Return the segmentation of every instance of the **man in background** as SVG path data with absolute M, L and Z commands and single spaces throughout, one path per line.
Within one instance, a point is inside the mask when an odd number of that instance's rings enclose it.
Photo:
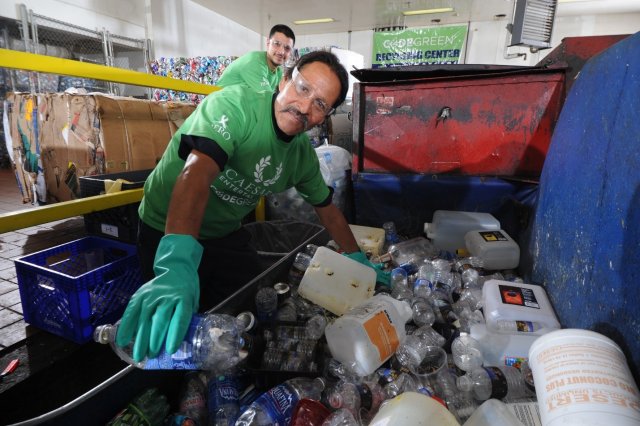
M 282 67 L 287 61 L 293 50 L 295 42 L 295 36 L 292 30 L 286 25 L 277 24 L 270 31 L 266 51 L 252 51 L 240 57 L 234 61 L 226 68 L 216 84 L 221 87 L 225 87 L 237 84 L 244 84 L 257 90 L 264 90 L 275 91 L 283 75 Z

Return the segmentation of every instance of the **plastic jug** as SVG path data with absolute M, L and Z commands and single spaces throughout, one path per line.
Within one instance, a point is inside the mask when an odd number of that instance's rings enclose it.
M 376 278 L 376 273 L 374 269 L 361 264 L 326 247 L 318 247 L 312 259 L 303 276 L 298 289 L 298 294 L 303 297 L 337 315 L 341 315 L 350 309 L 371 297 L 374 293 Z
M 479 342 L 485 365 L 489 365 L 502 366 L 506 365 L 517 366 L 523 361 L 528 359 L 529 350 L 532 345 L 539 335 L 529 333 L 509 334 L 490 332 L 485 324 L 473 324 L 470 328 L 470 336 Z
M 543 287 L 536 285 L 497 280 L 490 280 L 484 283 L 482 292 L 484 311 L 487 326 L 490 331 L 502 333 L 514 334 L 527 333 L 535 335 L 541 335 L 553 330 L 560 328 L 560 324 Z
M 352 309 L 325 327 L 325 335 L 330 352 L 335 359 L 360 376 L 371 374 L 394 354 L 399 346 L 406 339 L 405 328 L 405 323 L 412 318 L 412 310 L 408 303 L 393 298 L 385 294 L 378 294 Z
M 450 426 L 458 426 L 460 425 L 453 414 L 439 402 L 433 398 L 417 392 L 405 392 L 384 402 L 376 415 L 369 424 L 371 426 L 386 426 L 393 425 L 412 426 L 427 425 Z
M 383 228 L 379 228 L 364 226 L 349 224 L 349 226 L 355 238 L 358 245 L 362 251 L 373 256 L 377 256 L 382 254 L 382 250 L 385 240 L 385 231 Z
M 523 426 L 522 424 L 505 403 L 496 399 L 489 399 L 484 402 L 478 407 L 467 421 L 462 426 Z
M 491 231 L 481 230 L 475 230 L 466 233 L 464 237 L 466 249 L 472 256 L 476 256 L 482 259 L 484 269 L 491 270 L 513 269 L 517 267 L 519 263 L 520 253 L 519 245 L 503 230 L 495 230 Z
M 495 217 L 488 213 L 458 211 L 438 210 L 433 213 L 432 222 L 424 224 L 424 233 L 432 242 L 435 248 L 448 251 L 454 253 L 459 249 L 465 249 L 465 244 L 464 236 L 467 232 L 475 230 L 498 230 L 501 228 L 500 223 Z

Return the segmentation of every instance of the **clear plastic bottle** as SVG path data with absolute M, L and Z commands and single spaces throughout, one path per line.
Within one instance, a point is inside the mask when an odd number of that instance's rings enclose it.
M 150 425 L 160 425 L 168 414 L 170 410 L 170 406 L 165 395 L 164 395 L 156 388 L 148 388 L 142 393 L 134 398 L 134 400 L 123 410 L 116 415 L 112 420 L 107 423 L 108 426 L 118 426 L 141 425 L 149 424 Z
M 390 276 L 391 291 L 391 295 L 394 299 L 405 301 L 409 303 L 413 295 L 413 293 L 408 285 L 408 275 L 406 270 L 400 267 L 392 269 Z
M 422 362 L 430 346 L 435 346 L 442 347 L 447 340 L 429 326 L 428 324 L 417 329 L 410 335 L 406 339 L 398 348 L 395 354 L 396 360 L 404 367 L 412 371 Z
M 414 323 L 419 326 L 423 326 L 426 325 L 430 326 L 434 324 L 435 318 L 435 314 L 430 304 L 427 299 L 420 297 L 414 297 L 411 302 L 413 314 L 412 318 Z
M 306 270 L 311 262 L 312 256 L 305 252 L 300 252 L 295 255 L 294 261 L 289 271 L 288 277 L 288 281 L 292 288 L 297 288 L 299 285 Z
M 316 314 L 307 320 L 305 324 L 305 331 L 307 339 L 316 340 L 320 339 L 324 335 L 324 331 L 328 323 L 326 318 L 324 315 Z
M 278 309 L 276 316 L 276 321 L 287 322 L 295 322 L 297 319 L 297 309 L 295 301 L 293 298 L 287 298 Z
M 479 342 L 466 333 L 462 333 L 452 341 L 451 352 L 453 360 L 456 366 L 465 372 L 470 371 L 482 366 L 483 362 L 483 355 Z
M 484 274 L 483 267 L 483 261 L 480 257 L 471 256 L 460 259 L 455 263 L 454 267 L 457 272 L 461 275 L 462 281 L 466 287 L 471 286 L 477 286 L 479 277 Z
M 453 309 L 452 305 L 451 292 L 453 284 L 453 276 L 451 272 L 441 271 L 434 271 L 430 280 L 432 289 L 431 299 L 436 307 L 437 307 L 443 321 L 452 325 L 457 328 L 460 328 L 459 320 Z
M 325 420 L 322 424 L 322 426 L 361 426 L 361 423 L 358 421 L 356 419 L 350 411 L 346 409 L 339 409 L 330 414 Z
M 332 409 L 346 408 L 353 414 L 355 419 L 359 418 L 366 423 L 370 418 L 375 413 L 382 402 L 386 399 L 386 395 L 382 387 L 377 382 L 363 382 L 359 384 L 344 381 L 340 381 L 329 390 L 327 396 L 327 400 Z
M 400 238 L 399 237 L 396 229 L 395 222 L 391 221 L 383 223 L 382 227 L 385 232 L 385 238 L 382 249 L 383 253 L 387 252 L 389 247 L 400 242 Z
M 278 295 L 276 290 L 272 287 L 261 287 L 256 293 L 254 297 L 256 309 L 256 316 L 259 323 L 270 323 L 275 320 L 278 308 Z
M 260 396 L 240 415 L 236 421 L 235 426 L 256 426 L 279 425 L 289 425 L 293 412 L 299 400 L 306 398 L 320 400 L 325 384 L 323 379 L 317 378 L 297 377 L 288 380 L 277 386 L 272 388 Z
M 235 421 L 239 414 L 240 405 L 239 404 L 239 395 L 240 393 L 238 379 L 233 373 L 226 373 L 224 374 L 214 374 L 210 375 L 207 385 L 208 390 L 207 409 L 208 407 L 209 424 L 212 426 L 231 426 L 235 424 Z
M 427 299 L 431 294 L 432 290 L 431 277 L 435 269 L 431 263 L 427 264 L 421 265 L 416 275 L 416 279 L 413 286 L 413 293 L 415 297 Z
M 392 262 L 395 266 L 408 268 L 404 265 L 414 265 L 415 269 L 426 259 L 429 259 L 434 256 L 435 250 L 430 241 L 423 237 L 416 237 L 408 240 L 399 242 L 390 246 L 387 252 L 381 255 L 375 262 Z M 415 271 L 412 272 L 408 270 L 409 273 L 414 273 Z
M 117 355 L 123 360 L 139 368 L 149 370 L 165 370 L 169 369 L 184 370 L 196 370 L 225 371 L 233 367 L 248 354 L 242 352 L 251 344 L 249 336 L 242 332 L 238 321 L 235 317 L 224 314 L 209 314 L 207 315 L 194 315 L 189 326 L 185 339 L 177 351 L 173 354 L 168 354 L 163 347 L 159 355 L 154 358 L 147 358 L 137 364 L 132 358 L 133 348 L 133 341 L 126 347 L 122 348 L 115 344 L 115 339 L 119 323 L 102 325 L 98 326 L 94 331 L 94 341 L 104 344 L 109 344 Z
M 505 398 L 514 399 L 525 397 L 527 394 L 526 385 L 523 376 L 517 368 L 509 366 L 488 366 L 476 368 L 464 375 L 457 378 L 457 387 L 463 391 L 472 391 L 476 400 L 483 401 L 492 398 L 501 399 Z

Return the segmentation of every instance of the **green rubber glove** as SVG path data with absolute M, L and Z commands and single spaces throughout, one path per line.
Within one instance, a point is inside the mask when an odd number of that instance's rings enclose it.
M 153 358 L 158 355 L 166 338 L 166 351 L 170 354 L 176 352 L 183 340 L 193 315 L 198 309 L 200 290 L 197 270 L 204 249 L 192 235 L 168 234 L 162 238 L 156 252 L 154 263 L 155 278 L 143 285 L 133 294 L 123 315 L 117 332 L 116 341 L 117 346 L 126 347 L 134 337 L 133 360 L 140 363 L 145 357 Z
M 344 255 L 351 259 L 356 261 L 366 266 L 373 268 L 376 272 L 376 281 L 386 286 L 390 286 L 390 272 L 384 271 L 384 264 L 380 263 L 376 264 L 371 263 L 364 252 L 360 251 L 350 253 L 345 253 Z

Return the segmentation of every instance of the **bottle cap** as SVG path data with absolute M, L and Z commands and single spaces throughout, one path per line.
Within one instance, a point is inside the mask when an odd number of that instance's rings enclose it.
M 238 321 L 239 326 L 241 327 L 243 331 L 250 331 L 255 325 L 256 320 L 254 314 L 250 311 L 245 311 L 240 313 L 235 317 Z
M 278 300 L 278 304 L 280 304 L 291 295 L 291 289 L 289 285 L 290 284 L 288 284 L 284 282 L 279 282 L 273 285 L 273 287 L 277 294 Z

